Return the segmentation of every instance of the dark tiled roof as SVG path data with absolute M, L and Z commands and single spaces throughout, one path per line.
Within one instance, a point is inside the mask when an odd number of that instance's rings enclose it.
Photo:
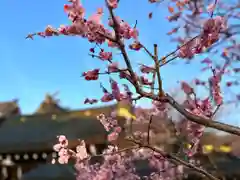
M 240 160 L 238 157 L 234 156 L 229 153 L 215 152 L 212 153 L 208 155 L 201 155 L 199 154 L 197 159 L 200 160 L 201 167 L 209 172 L 209 173 L 214 174 L 219 172 L 223 175 L 232 177 L 231 176 L 239 174 Z M 188 169 L 187 167 L 186 173 L 189 174 L 196 175 L 196 172 L 192 169 Z
M 46 113 L 35 114 L 26 116 L 17 116 L 10 118 L 6 121 L 2 123 L 0 130 L 0 153 L 8 153 L 37 151 L 46 150 L 50 150 L 56 142 L 56 135 L 66 135 L 69 140 L 75 141 L 78 139 L 91 139 L 90 142 L 94 139 L 94 141 L 101 142 L 106 139 L 106 132 L 103 127 L 101 123 L 97 120 L 96 116 L 102 113 L 109 115 L 115 108 L 116 110 L 117 104 L 114 105 L 83 110 L 51 113 L 50 112 Z
M 44 165 L 40 165 L 29 172 L 23 175 L 22 180 L 74 180 L 76 179 L 75 172 L 72 166 L 70 165 L 66 165 L 54 164 L 56 165 L 48 164 L 42 164 Z
M 27 116 L 20 116 L 9 119 L 2 124 L 0 130 L 0 153 L 4 153 L 28 151 L 35 151 L 39 150 L 52 149 L 53 144 L 56 144 L 56 135 L 65 135 L 71 140 L 76 140 L 80 138 L 85 139 L 93 137 L 100 137 L 105 135 L 106 133 L 103 127 L 100 122 L 93 117 L 89 117 L 82 115 L 85 112 L 79 112 L 74 112 L 60 113 L 52 115 L 50 114 L 46 114 Z
M 228 175 L 239 174 L 240 160 L 240 158 L 237 157 L 227 153 L 216 153 L 214 159 L 214 163 L 218 171 L 222 172 L 226 175 Z M 209 163 L 203 166 L 208 170 L 214 170 L 214 167 L 210 164 Z

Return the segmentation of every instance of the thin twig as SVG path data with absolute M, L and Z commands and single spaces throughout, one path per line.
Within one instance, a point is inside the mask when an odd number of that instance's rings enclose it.
M 151 89 L 151 93 L 154 94 L 155 80 L 156 79 L 157 67 L 156 62 L 155 65 L 155 69 L 152 75 L 152 82 Z M 158 56 L 157 51 L 156 49 L 155 51 L 155 45 L 154 47 L 154 55 L 150 54 L 148 55 L 152 56 L 152 58 L 154 61 L 155 63 L 155 59 L 159 59 L 156 57 Z M 148 51 L 147 49 L 146 51 Z
M 112 37 L 107 35 L 100 32 L 97 32 L 98 34 L 104 37 L 112 42 L 116 43 L 117 42 L 115 38 Z
M 212 115 L 212 118 L 215 116 L 219 109 L 220 109 L 221 105 L 218 105 L 214 111 Z
M 184 116 L 189 120 L 196 123 L 212 128 L 226 132 L 240 136 L 240 128 L 223 123 L 214 121 L 210 118 L 202 117 L 195 115 L 189 112 L 172 98 L 170 95 L 166 94 L 165 99 L 168 103 L 180 113 Z M 156 96 L 155 98 L 157 99 Z
M 194 37 L 189 40 L 185 43 L 180 46 L 170 53 L 165 56 L 164 57 L 164 58 L 168 58 L 170 56 L 175 54 L 178 50 L 187 45 L 194 40 L 200 36 L 201 35 L 198 35 Z M 160 63 L 162 61 L 162 57 L 159 61 Z
M 117 73 L 128 71 L 128 69 L 119 69 L 119 70 L 111 72 L 107 71 L 103 72 L 99 72 L 98 75 L 107 75 Z M 81 75 L 81 77 L 84 77 L 84 75 Z
M 181 114 L 191 121 L 202 125 L 224 131 L 233 134 L 240 136 L 240 128 L 226 124 L 214 121 L 210 118 L 201 117 L 193 114 L 189 112 L 173 99 L 170 95 L 166 94 L 164 97 L 160 97 L 157 95 L 151 93 L 145 92 L 141 89 L 137 80 L 128 56 L 123 43 L 120 39 L 117 39 L 117 43 L 119 46 L 120 51 L 122 52 L 123 58 L 125 62 L 131 76 L 132 83 L 136 90 L 136 92 L 146 98 L 148 98 L 154 100 L 167 102 Z M 114 25 L 114 29 L 116 34 L 116 38 L 119 37 L 118 32 L 118 25 L 113 13 L 112 9 L 108 4 L 106 0 L 106 2 L 107 6 L 109 10 L 112 20 L 113 18 Z M 189 40 L 189 41 L 178 48 L 174 51 L 170 53 L 166 56 L 164 57 L 166 58 L 174 54 L 182 47 L 186 45 L 190 42 L 199 37 L 199 35 L 198 35 Z
M 215 0 L 214 5 L 213 4 L 214 8 L 211 13 L 210 17 L 212 18 L 214 14 L 214 9 L 215 11 L 218 0 Z
M 92 57 L 93 58 L 97 58 L 101 60 L 104 60 L 98 55 L 97 55 L 89 53 L 88 55 Z M 112 61 L 110 59 L 106 60 L 110 63 L 112 63 Z
M 158 57 L 158 49 L 157 44 L 154 44 L 154 59 L 155 65 L 156 71 L 155 69 L 156 73 L 158 82 L 159 90 L 158 94 L 161 98 L 164 94 L 162 85 L 162 81 L 161 77 L 159 64 Z
M 178 56 L 175 56 L 165 62 L 163 64 L 163 62 L 158 66 L 160 67 L 164 66 L 178 58 Z
M 119 48 L 122 53 L 123 58 L 127 67 L 132 78 L 132 82 L 131 83 L 135 86 L 136 90 L 140 95 L 142 91 L 139 85 L 137 78 L 136 79 L 135 74 L 134 72 L 128 56 L 126 51 L 125 46 L 121 40 L 119 36 L 119 25 L 114 15 L 113 10 L 109 5 L 107 0 L 105 0 L 106 5 L 109 11 L 111 17 L 113 21 L 113 28 L 115 32 L 116 40 L 117 45 L 118 43 Z
M 89 156 L 79 161 L 82 162 L 88 160 L 91 158 L 96 157 L 102 157 L 108 155 L 113 155 L 121 153 L 127 151 L 135 149 L 139 149 L 140 148 L 139 145 L 135 145 L 137 146 L 133 146 L 121 149 L 115 152 L 106 153 L 100 154 Z M 78 158 L 76 152 L 72 151 L 74 150 L 68 149 L 68 153 L 72 156 L 70 157 L 77 160 Z
M 144 97 L 140 95 L 136 97 L 131 99 L 131 100 L 136 102 L 136 101 L 141 99 L 142 98 Z
M 150 144 L 150 131 L 153 118 L 153 115 L 151 115 L 149 120 L 148 127 L 148 132 L 147 139 L 147 143 Z
M 140 142 L 130 138 L 126 139 L 134 143 L 140 145 L 138 146 L 145 148 L 143 147 L 153 150 L 155 152 L 160 154 L 167 158 L 171 161 L 176 164 L 179 164 L 177 163 L 184 165 L 184 166 L 194 170 L 198 173 L 205 176 L 209 179 L 214 180 L 219 180 L 219 179 L 215 177 L 206 171 L 198 167 L 197 167 L 193 164 L 187 162 L 171 154 L 169 154 L 165 152 L 164 152 L 160 149 L 149 145 L 147 144 L 148 145 L 143 144 Z
M 213 166 L 217 173 L 218 174 L 222 176 L 224 179 L 224 175 L 223 174 L 219 169 L 216 164 L 216 162 L 215 164 L 210 154 L 207 154 L 208 159 L 211 165 Z
M 153 59 L 156 57 L 142 44 L 141 45 L 141 46 L 149 56 Z

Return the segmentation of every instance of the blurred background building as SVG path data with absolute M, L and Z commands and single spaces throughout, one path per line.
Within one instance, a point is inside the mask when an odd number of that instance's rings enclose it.
M 56 135 L 67 135 L 70 147 L 74 148 L 79 143 L 78 139 L 84 139 L 89 144 L 94 144 L 100 147 L 105 147 L 107 134 L 100 122 L 95 117 L 101 113 L 109 114 L 116 109 L 118 105 L 114 105 L 103 107 L 81 110 L 71 110 L 60 106 L 59 101 L 52 96 L 48 94 L 34 114 L 28 115 L 22 114 L 17 100 L 0 103 L 0 160 L 1 180 L 56 180 L 75 180 L 75 172 L 73 164 L 65 165 L 51 164 L 51 160 L 58 155 L 51 149 L 56 142 Z M 238 158 L 240 151 L 240 141 L 239 137 L 230 135 L 223 136 L 219 136 L 213 133 L 209 132 L 203 136 L 201 141 L 203 153 L 198 154 L 196 161 L 199 165 L 207 169 L 218 176 L 233 179 L 239 179 L 240 159 Z M 170 137 L 169 132 L 173 131 L 172 124 L 162 120 L 156 119 L 156 123 L 152 127 L 159 130 L 156 142 L 162 137 Z M 188 179 L 199 179 L 192 171 L 188 170 Z M 118 143 L 121 148 L 130 145 L 120 138 Z M 149 111 L 139 108 L 134 110 L 137 114 Z M 145 125 L 134 127 L 138 130 L 143 130 Z M 147 167 L 141 169 L 142 172 L 147 172 Z

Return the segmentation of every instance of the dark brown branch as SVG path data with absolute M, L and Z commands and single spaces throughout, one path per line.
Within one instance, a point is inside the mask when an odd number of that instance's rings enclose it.
M 136 97 L 131 99 L 131 100 L 136 102 L 137 101 L 141 99 L 142 98 L 144 97 L 140 95 Z
M 167 102 L 181 114 L 187 118 L 189 120 L 196 123 L 203 125 L 207 127 L 213 128 L 219 130 L 240 136 L 240 128 L 223 123 L 214 121 L 212 119 L 195 115 L 189 112 L 176 101 L 168 94 L 164 94 L 166 95 L 164 97 L 160 97 L 156 95 L 150 94 L 142 91 L 138 94 L 142 95 L 142 96 L 153 100 Z
M 150 131 L 153 118 L 153 115 L 151 115 L 150 118 L 148 125 L 148 130 L 147 139 L 147 143 L 150 144 Z
M 218 0 L 215 0 L 214 4 L 214 8 L 212 12 L 211 13 L 211 18 L 212 18 L 214 14 L 214 9 L 215 11 Z
M 153 60 L 155 56 L 142 44 L 141 45 L 142 47 L 149 56 L 150 56 Z
M 221 105 L 218 105 L 214 111 L 212 115 L 212 118 L 215 116 L 219 109 L 220 109 Z
M 107 0 L 106 2 L 107 6 L 109 10 L 111 17 L 113 20 L 114 24 L 114 28 L 116 35 L 116 40 L 120 50 L 122 52 L 123 58 L 129 71 L 132 78 L 132 82 L 131 82 L 135 88 L 137 93 L 142 96 L 146 98 L 153 99 L 151 100 L 163 101 L 167 102 L 179 112 L 189 120 L 202 125 L 213 128 L 233 134 L 240 136 L 240 128 L 225 124 L 224 123 L 216 122 L 211 119 L 203 117 L 200 117 L 191 113 L 186 110 L 169 95 L 168 94 L 164 97 L 160 97 L 151 93 L 144 92 L 140 87 L 136 78 L 131 64 L 123 43 L 119 38 L 118 30 L 119 26 L 114 16 L 112 8 L 108 6 Z M 170 53 L 166 56 L 164 57 L 166 58 L 174 54 L 182 47 L 186 45 L 190 42 L 194 40 L 199 37 L 199 35 L 194 37 L 187 42 L 185 43 L 174 51 Z
M 132 82 L 131 83 L 135 86 L 137 93 L 142 94 L 142 91 L 139 85 L 137 78 L 136 79 L 135 74 L 134 72 L 128 56 L 126 51 L 125 46 L 121 40 L 119 36 L 119 25 L 113 13 L 113 10 L 109 5 L 107 1 L 108 0 L 105 0 L 106 5 L 109 11 L 111 17 L 113 21 L 113 28 L 115 32 L 116 38 L 116 40 L 115 40 L 119 47 L 119 48 L 122 53 L 123 58 L 127 67 L 132 78 Z
M 113 42 L 116 43 L 116 39 L 115 39 L 112 37 L 107 35 L 100 32 L 97 32 L 98 34 Z
M 155 63 L 155 70 L 152 75 L 152 82 L 151 89 L 151 93 L 154 94 L 155 82 L 157 70 L 156 67 L 157 67 Z M 149 54 L 152 58 L 154 61 L 154 63 L 157 56 L 157 50 L 155 50 L 155 45 L 154 47 L 154 55 L 153 55 L 149 52 L 151 54 Z M 148 51 L 145 47 L 145 51 L 148 52 Z
M 93 157 L 102 157 L 106 155 L 112 155 L 122 153 L 130 150 L 139 149 L 139 145 L 135 145 L 137 146 L 133 146 L 121 149 L 115 152 L 107 153 L 103 154 L 99 154 L 87 157 L 81 160 L 81 162 L 88 160 Z M 74 151 L 70 149 L 68 149 L 68 153 L 72 156 L 70 157 L 77 160 L 78 158 L 75 151 Z
M 200 168 L 195 166 L 196 165 L 194 165 L 190 163 L 185 162 L 187 161 L 182 160 L 179 158 L 171 154 L 168 154 L 167 156 L 169 159 L 181 164 L 196 171 L 196 172 L 205 176 L 209 179 L 214 180 L 221 180 L 217 178 L 203 169 Z
M 169 154 L 155 147 L 153 147 L 147 144 L 146 145 L 133 139 L 130 138 L 126 139 L 134 143 L 140 145 L 138 146 L 148 148 L 152 150 L 153 150 L 153 151 L 158 153 L 169 159 L 171 161 L 176 164 L 181 164 L 185 166 L 186 167 L 190 168 L 194 170 L 198 173 L 205 176 L 209 179 L 214 180 L 219 180 L 219 179 L 215 177 L 206 171 L 200 168 L 199 168 L 192 164 L 180 159 L 180 158 L 177 157 L 171 154 Z
M 161 98 L 164 94 L 163 92 L 162 81 L 160 71 L 159 63 L 158 58 L 158 52 L 157 48 L 158 50 L 157 44 L 154 44 L 154 59 L 155 65 L 156 71 L 155 69 L 157 76 L 158 84 L 159 88 L 159 92 L 158 94 Z
M 166 98 L 165 100 L 174 108 L 180 113 L 184 116 L 189 120 L 196 123 L 212 128 L 226 132 L 240 136 L 240 128 L 226 124 L 219 122 L 214 121 L 211 119 L 205 117 L 201 117 L 193 114 L 189 112 L 173 99 L 170 95 L 166 94 Z

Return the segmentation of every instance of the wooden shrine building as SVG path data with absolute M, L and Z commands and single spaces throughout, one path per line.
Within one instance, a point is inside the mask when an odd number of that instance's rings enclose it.
M 51 95 L 46 95 L 45 99 L 35 113 L 31 115 L 21 115 L 20 109 L 17 104 L 17 100 L 0 104 L 0 180 L 56 180 L 75 180 L 73 164 L 68 165 L 50 164 L 52 158 L 58 156 L 53 150 L 53 145 L 57 142 L 56 135 L 66 135 L 69 140 L 70 147 L 74 148 L 79 143 L 78 139 L 84 139 L 88 144 L 106 145 L 106 140 L 107 134 L 100 122 L 95 117 L 101 113 L 109 114 L 117 108 L 117 105 L 81 110 L 73 110 L 75 111 L 60 107 L 56 100 Z M 220 168 L 222 172 L 230 171 L 225 169 L 223 162 L 228 161 L 228 169 L 233 165 L 240 167 L 240 160 L 233 156 L 228 156 L 225 152 L 222 156 L 224 160 L 221 161 L 214 160 Z M 209 164 L 208 158 L 206 155 L 202 155 L 198 158 L 205 164 Z M 236 169 L 231 168 L 231 174 L 236 173 Z M 209 170 L 214 171 L 211 168 L 206 166 Z M 156 125 L 157 127 L 163 124 L 162 123 Z M 143 170 L 141 171 L 148 171 L 148 169 Z M 195 176 L 193 179 L 198 180 Z M 191 179 L 190 175 L 187 179 Z M 161 128 L 166 130 L 166 127 Z M 138 129 L 142 130 L 141 127 Z
M 49 179 L 43 176 L 48 176 L 48 174 L 44 173 L 46 170 L 55 172 L 55 177 L 53 177 L 49 174 L 50 179 L 65 179 L 63 173 L 61 173 L 69 170 L 63 170 L 65 166 L 59 165 L 50 165 L 52 157 L 56 157 L 57 155 L 53 150 L 53 145 L 57 142 L 56 135 L 66 135 L 69 140 L 69 145 L 74 148 L 79 143 L 78 138 L 83 139 L 92 144 L 105 144 L 107 134 L 101 123 L 95 117 L 101 113 L 110 114 L 116 107 L 116 105 L 91 109 L 71 111 L 63 108 L 58 105 L 51 96 L 47 95 L 44 101 L 33 115 L 22 115 L 19 113 L 19 109 L 11 107 L 5 108 L 7 107 L 1 108 L 3 103 L 0 106 L 0 111 L 8 109 L 7 113 L 2 113 L 7 115 L 1 123 L 0 130 L 0 145 L 1 179 L 14 180 L 23 179 L 27 180 L 34 179 Z M 70 177 L 72 172 L 67 176 Z
M 13 101 L 5 102 L 0 103 L 0 124 L 6 120 L 6 118 L 8 118 L 12 116 L 19 115 L 21 114 L 20 107 L 19 109 L 17 102 L 19 101 L 17 100 L 11 100 Z

